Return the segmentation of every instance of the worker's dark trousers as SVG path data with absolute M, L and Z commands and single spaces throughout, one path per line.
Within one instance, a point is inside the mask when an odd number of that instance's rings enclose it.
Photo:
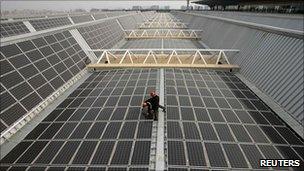
M 154 120 L 158 120 L 158 115 L 159 111 L 157 110 L 153 112 L 153 118 Z
M 158 116 L 159 112 L 158 110 L 156 111 L 155 111 L 153 116 L 155 117 L 152 119 L 157 120 L 158 120 Z M 159 108 L 160 108 L 164 111 L 165 111 L 165 107 L 160 105 L 159 104 Z
M 159 112 L 157 109 L 156 111 L 152 110 L 152 108 L 150 105 L 149 109 L 149 113 L 152 114 L 154 120 L 158 120 L 158 116 Z M 159 104 L 159 108 L 160 108 L 165 111 L 165 107 L 160 105 Z

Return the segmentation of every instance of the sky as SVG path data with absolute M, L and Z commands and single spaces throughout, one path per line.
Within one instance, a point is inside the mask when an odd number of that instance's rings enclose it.
M 109 9 L 126 8 L 132 8 L 132 6 L 146 6 L 157 5 L 164 6 L 169 5 L 171 9 L 180 9 L 181 5 L 186 5 L 186 0 L 182 1 L 181 0 L 177 1 L 172 1 L 174 0 L 168 1 L 15 1 L 9 0 L 11 1 L 5 1 L 1 0 L 1 10 L 9 10 L 9 11 L 17 9 L 21 10 L 24 9 L 33 9 L 40 10 L 44 9 L 62 11 L 80 8 L 84 9 L 89 10 L 92 8 L 105 9 L 105 8 Z

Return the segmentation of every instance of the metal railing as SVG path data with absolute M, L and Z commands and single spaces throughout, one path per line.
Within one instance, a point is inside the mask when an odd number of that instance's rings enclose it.
M 227 56 L 228 52 L 236 53 L 240 50 L 232 49 L 96 49 L 92 52 L 102 52 L 100 57 L 96 64 L 89 64 L 88 68 L 116 67 L 156 67 L 160 68 L 165 67 L 190 67 L 201 68 L 238 69 L 239 67 L 230 63 Z
M 200 39 L 201 37 L 202 30 L 190 30 L 172 29 L 141 29 L 137 30 L 127 30 L 123 31 L 125 32 L 126 39 L 138 39 L 157 38 L 164 38 L 183 39 Z
M 166 22 L 157 21 L 153 22 L 144 22 L 140 24 L 139 23 L 139 28 L 143 29 L 147 28 L 151 29 L 149 28 L 176 28 L 180 29 L 187 28 L 187 25 L 185 23 L 179 22 Z

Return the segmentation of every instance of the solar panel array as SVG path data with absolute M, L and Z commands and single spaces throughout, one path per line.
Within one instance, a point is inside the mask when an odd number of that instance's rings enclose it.
M 147 92 L 156 87 L 157 74 L 157 70 L 153 69 L 128 69 L 124 70 L 116 70 L 96 72 L 91 75 L 88 79 L 73 92 L 31 132 L 7 155 L 1 161 L 1 169 L 11 167 L 10 171 L 20 167 L 31 170 L 36 168 L 52 170 L 86 170 L 104 170 L 107 168 L 110 170 L 125 170 L 130 167 L 130 170 L 149 170 L 151 142 L 152 126 L 153 121 L 144 119 L 140 111 L 140 105 L 144 99 Z
M 147 16 L 154 14 L 151 12 L 144 12 L 140 13 L 135 14 L 137 15 L 123 17 L 119 18 L 118 19 L 120 23 L 125 30 L 129 30 L 137 28 L 140 25 L 137 25 L 141 23 L 145 20 L 143 16 L 145 15 L 149 15 Z
M 78 28 L 78 30 L 82 36 L 91 48 L 92 49 L 107 49 L 112 47 L 120 41 L 124 36 L 124 34 L 117 22 L 116 20 L 110 20 L 101 23 L 83 27 Z M 97 57 L 99 53 L 100 52 L 96 52 Z
M 1 56 L 0 60 L 1 64 L 1 93 L 0 98 L 6 100 L 1 100 L 1 132 L 29 111 L 75 75 L 79 73 L 79 71 L 85 68 L 85 62 L 90 62 L 86 55 L 76 41 L 68 31 L 64 31 L 55 34 L 37 38 L 1 47 Z
M 29 21 L 33 27 L 34 27 L 36 31 L 46 30 L 47 29 L 63 26 L 67 25 L 71 25 L 72 24 L 70 20 L 66 17 L 63 17 L 59 18 L 51 18 L 43 19 L 29 20 Z
M 106 13 L 94 13 L 93 15 L 96 20 L 101 19 L 107 18 L 107 17 Z
M 1 28 L 0 32 L 1 38 L 5 38 L 6 37 L 18 35 L 27 33 L 31 33 L 30 32 L 26 26 L 25 26 L 23 22 L 16 22 L 2 23 L 1 21 Z
M 299 159 L 303 162 L 304 142 L 297 137 L 293 131 L 279 118 L 243 83 L 233 73 L 215 71 L 180 69 L 166 69 L 165 74 L 165 84 L 167 112 L 165 116 L 167 128 L 166 130 L 167 140 L 167 160 L 169 170 L 175 170 L 179 167 L 181 170 L 194 169 L 239 169 L 243 170 L 254 169 L 267 169 L 267 167 L 261 168 L 259 163 L 259 159 Z M 277 168 L 268 168 L 271 169 L 279 169 Z
M 64 17 L 64 15 L 63 14 L 61 18 L 59 15 L 55 18 L 45 18 L 37 19 L 38 18 L 36 17 L 28 17 L 22 18 L 20 19 L 25 19 L 25 18 L 29 19 L 30 24 L 38 31 L 64 26 L 70 25 L 72 24 L 68 17 Z M 22 21 L 18 21 L 20 22 L 9 22 L 1 23 L 1 38 L 24 34 L 26 33 L 30 33 L 30 32 L 27 27 L 26 27 Z M 116 17 L 116 16 L 128 14 L 127 12 L 121 12 L 117 11 L 119 12 L 96 13 L 92 14 L 96 20 L 103 19 L 109 17 Z M 93 21 L 93 18 L 89 15 L 83 15 L 79 16 L 71 16 L 72 19 L 74 23 L 79 23 Z M 142 16 L 140 14 L 130 17 L 124 19 L 127 19 L 132 18 L 132 25 L 128 22 L 125 23 L 128 25 L 128 28 L 134 27 L 135 29 L 136 23 L 142 22 Z M 150 12 L 144 12 L 145 14 L 141 14 L 145 15 Z M 122 20 L 120 21 L 124 22 L 126 21 Z M 30 19 L 32 18 L 36 18 L 36 19 Z
M 140 15 L 135 15 L 133 16 L 137 24 L 140 23 L 144 22 L 145 20 L 143 16 L 144 15 L 138 14 Z M 142 12 L 145 13 L 152 13 L 150 12 Z
M 219 71 L 188 69 L 165 69 L 165 83 L 164 87 L 165 93 L 165 103 L 167 110 L 165 114 L 165 158 L 167 170 L 247 170 L 274 169 L 287 170 L 291 168 L 260 168 L 259 160 L 264 158 L 271 159 L 300 159 L 303 166 L 304 156 L 304 142 L 243 83 L 232 73 Z M 19 143 L 1 161 L 1 170 L 136 170 L 150 170 L 150 156 L 154 155 L 155 147 L 151 146 L 153 125 L 153 121 L 145 119 L 141 116 L 140 106 L 151 90 L 155 90 L 157 86 L 159 69 L 120 69 L 116 70 L 105 70 L 93 73 Z M 67 30 L 56 34 L 1 47 L 1 99 L 7 99 L 1 105 L 1 131 L 6 128 L 85 67 L 85 62 L 90 62 L 75 40 Z M 113 47 L 122 39 L 124 35 L 117 21 L 113 20 L 78 28 L 79 32 L 92 49 L 104 49 Z M 203 48 L 198 42 L 186 40 L 150 40 L 129 40 L 120 48 Z M 128 21 L 120 20 L 122 25 L 129 29 L 139 19 L 124 17 Z M 108 16 L 115 16 L 121 13 L 112 12 Z M 149 18 L 151 13 L 142 13 Z
M 121 17 L 118 19 L 120 23 L 125 30 L 130 30 L 136 28 L 137 24 L 137 23 L 133 16 L 132 17 L 128 16 L 126 17 Z
M 74 23 L 81 23 L 86 22 L 93 21 L 93 17 L 92 19 L 91 15 L 81 15 L 79 16 L 71 16 L 71 20 L 72 19 Z

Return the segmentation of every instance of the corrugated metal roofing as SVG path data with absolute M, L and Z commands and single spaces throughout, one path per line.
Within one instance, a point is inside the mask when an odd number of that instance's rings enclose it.
M 204 33 L 202 37 L 203 42 L 211 48 L 233 48 L 240 49 L 240 53 L 229 60 L 236 64 L 239 64 L 241 68 L 240 73 L 244 75 L 247 79 L 253 83 L 261 90 L 272 98 L 300 123 L 304 123 L 304 89 L 303 80 L 304 76 L 303 47 L 303 39 L 280 35 L 278 34 L 237 25 L 231 23 L 183 13 L 174 13 L 185 22 L 190 24 L 190 28 L 203 29 Z

